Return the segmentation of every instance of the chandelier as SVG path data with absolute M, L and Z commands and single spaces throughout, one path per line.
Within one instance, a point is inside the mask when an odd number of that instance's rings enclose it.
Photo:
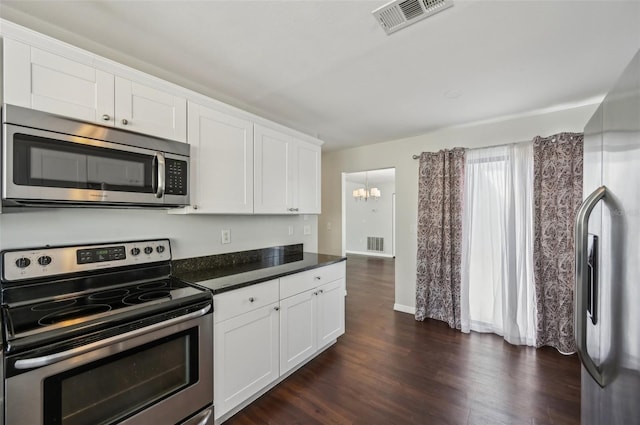
M 374 187 L 369 188 L 368 183 L 368 174 L 369 173 L 365 172 L 365 187 L 363 187 L 353 190 L 352 195 L 356 201 L 362 200 L 366 201 L 370 198 L 377 200 L 381 197 L 381 192 L 378 188 Z

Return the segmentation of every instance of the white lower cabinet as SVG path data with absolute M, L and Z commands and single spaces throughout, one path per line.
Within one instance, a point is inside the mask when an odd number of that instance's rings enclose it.
M 344 317 L 345 279 L 339 279 L 285 299 L 281 300 L 280 329 L 280 373 L 283 374 L 299 365 L 344 333 L 345 329 Z
M 280 372 L 284 374 L 314 354 L 317 348 L 316 329 L 316 311 L 317 291 L 311 290 L 285 299 L 281 301 L 280 329 Z
M 278 279 L 214 296 L 214 388 L 215 418 L 219 418 L 263 388 L 276 380 L 279 376 L 279 316 Z
M 279 319 L 276 303 L 255 310 L 235 317 L 215 325 L 214 350 L 214 382 L 215 416 L 219 418 L 230 410 L 244 401 L 279 377 L 278 341 Z
M 214 296 L 214 397 L 216 421 L 225 419 L 284 378 L 295 369 L 319 353 L 345 332 L 345 261 L 227 292 Z
M 326 284 L 318 288 L 316 315 L 317 321 L 316 332 L 317 348 L 322 348 L 333 341 L 345 332 L 345 279 L 343 278 Z

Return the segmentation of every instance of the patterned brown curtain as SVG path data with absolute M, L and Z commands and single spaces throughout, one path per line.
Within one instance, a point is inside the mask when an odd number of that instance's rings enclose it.
M 420 321 L 431 318 L 447 322 L 451 328 L 461 329 L 460 310 L 462 208 L 465 155 L 464 149 L 457 148 L 452 150 L 443 150 L 437 153 L 422 153 L 420 158 L 419 173 L 418 226 L 417 274 L 416 291 L 416 309 L 415 318 Z
M 537 310 L 537 347 L 549 345 L 565 353 L 575 352 L 573 317 L 574 305 L 574 223 L 577 211 L 582 201 L 583 151 L 583 134 L 563 133 L 546 138 L 538 137 L 534 138 L 534 274 Z

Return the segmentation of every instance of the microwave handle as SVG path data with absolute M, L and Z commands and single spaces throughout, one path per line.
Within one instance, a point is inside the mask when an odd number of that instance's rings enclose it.
M 165 182 L 165 155 L 161 152 L 156 152 L 154 159 L 154 163 L 157 164 L 155 168 L 156 168 L 156 179 L 157 183 L 156 190 L 155 194 L 157 198 L 161 198 L 164 196 L 166 180 Z

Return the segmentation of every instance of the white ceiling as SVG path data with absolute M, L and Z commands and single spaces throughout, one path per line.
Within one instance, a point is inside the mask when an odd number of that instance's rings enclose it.
M 0 1 L 0 16 L 231 104 L 326 140 L 325 151 L 413 136 L 442 127 L 526 113 L 567 104 L 592 102 L 606 92 L 640 46 L 640 1 L 520 1 L 455 0 L 455 6 L 387 37 L 370 12 L 388 1 L 85 1 Z

